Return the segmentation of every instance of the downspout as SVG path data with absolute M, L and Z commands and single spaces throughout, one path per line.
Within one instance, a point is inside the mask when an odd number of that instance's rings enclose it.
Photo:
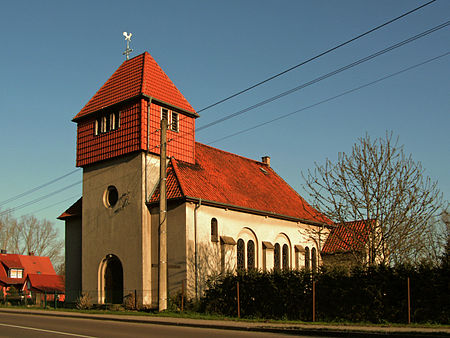
M 150 126 L 149 119 L 150 121 L 150 109 L 152 101 L 152 98 L 150 98 L 148 103 L 147 110 L 147 143 L 145 161 L 145 202 L 148 202 L 148 182 L 147 163 L 149 152 L 150 134 L 149 130 Z
M 194 209 L 194 255 L 195 275 L 195 294 L 197 301 L 198 299 L 198 260 L 197 239 L 197 210 L 200 208 L 202 200 L 200 198 Z

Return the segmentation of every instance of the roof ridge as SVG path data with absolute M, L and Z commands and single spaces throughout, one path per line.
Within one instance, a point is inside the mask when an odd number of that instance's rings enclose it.
M 205 144 L 201 143 L 196 141 L 195 143 L 218 151 L 231 155 L 235 157 L 238 157 L 248 161 L 254 162 L 265 166 L 266 167 L 271 168 L 267 166 L 267 165 L 260 161 L 253 159 L 227 151 Z
M 144 78 L 145 74 L 146 62 L 147 56 L 146 58 L 147 51 L 140 55 L 143 55 L 143 63 L 141 76 L 140 85 L 140 94 L 143 94 L 145 90 L 145 83 Z

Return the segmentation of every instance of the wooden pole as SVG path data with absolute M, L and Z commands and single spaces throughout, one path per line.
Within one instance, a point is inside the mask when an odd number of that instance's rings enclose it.
M 312 303 L 312 321 L 315 322 L 315 311 L 316 313 L 315 308 L 315 287 L 316 281 L 313 280 L 312 285 L 312 294 L 313 298 Z
M 238 318 L 240 318 L 240 302 L 239 287 L 239 282 L 237 282 L 237 308 Z
M 166 156 L 166 144 L 167 122 L 167 116 L 162 115 L 161 122 L 160 158 L 160 194 L 159 233 L 159 300 L 158 307 L 159 311 L 163 311 L 167 309 L 167 256 L 167 207 L 166 184 L 166 173 L 167 169 Z
M 407 281 L 407 288 L 408 304 L 408 324 L 411 324 L 411 307 L 410 290 L 410 279 L 408 276 Z

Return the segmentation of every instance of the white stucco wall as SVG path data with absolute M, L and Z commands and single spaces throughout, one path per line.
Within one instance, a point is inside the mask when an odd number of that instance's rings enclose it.
M 245 243 L 245 259 L 248 240 L 253 240 L 255 244 L 256 268 L 260 270 L 269 270 L 273 269 L 274 254 L 272 249 L 264 249 L 263 242 L 269 242 L 274 246 L 277 242 L 281 248 L 280 257 L 284 243 L 288 246 L 289 266 L 292 269 L 304 267 L 305 260 L 303 252 L 296 252 L 295 246 L 309 247 L 310 251 L 314 246 L 319 253 L 329 232 L 326 228 L 306 224 L 299 222 L 280 219 L 221 208 L 193 203 L 186 203 L 186 238 L 187 244 L 186 249 L 187 261 L 194 261 L 192 257 L 195 253 L 195 222 L 197 235 L 197 247 L 198 285 L 204 283 L 207 275 L 220 273 L 223 269 L 223 261 L 221 264 L 221 242 L 211 242 L 211 219 L 216 218 L 218 222 L 218 235 L 232 237 L 236 242 L 241 238 Z M 233 271 L 236 267 L 236 245 L 227 247 L 232 248 L 232 252 L 226 252 L 225 270 Z M 195 282 L 195 267 L 187 270 L 187 280 L 191 281 L 190 288 Z M 318 264 L 321 264 L 320 257 L 318 257 Z M 202 286 L 198 286 L 200 294 Z

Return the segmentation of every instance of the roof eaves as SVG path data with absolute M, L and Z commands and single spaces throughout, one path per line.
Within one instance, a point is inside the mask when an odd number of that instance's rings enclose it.
M 103 106 L 99 109 L 87 113 L 80 116 L 79 117 L 75 116 L 71 121 L 77 123 L 87 118 L 89 118 L 95 115 L 100 114 L 105 110 L 112 109 L 129 102 L 140 98 L 144 98 L 149 99 L 150 97 L 141 93 L 140 94 L 130 97 L 119 102 L 117 102 L 107 106 Z
M 186 115 L 197 118 L 200 116 L 195 110 L 191 111 L 181 108 L 172 104 L 156 98 L 154 97 L 152 97 L 152 102 L 154 102 L 169 109 L 174 110 Z M 145 94 L 141 94 L 145 97 L 148 98 L 150 98 L 151 97 Z
M 316 226 L 322 226 L 329 227 L 329 225 L 322 222 L 314 221 L 296 217 L 260 210 L 244 207 L 234 205 L 225 203 L 207 200 L 200 198 L 188 196 L 185 196 L 186 201 L 191 202 L 200 202 L 203 204 L 232 210 L 270 217 L 292 221 L 308 224 Z

